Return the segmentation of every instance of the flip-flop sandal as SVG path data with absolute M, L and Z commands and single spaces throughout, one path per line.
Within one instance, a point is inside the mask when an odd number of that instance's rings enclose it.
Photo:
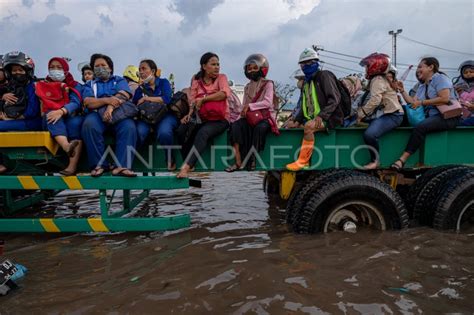
M 70 144 L 70 146 L 67 152 L 68 157 L 72 158 L 73 157 L 74 157 L 76 152 L 75 151 L 76 147 L 79 145 L 79 141 L 77 140 L 73 140 Z
M 132 171 L 129 169 L 125 168 L 121 168 L 120 170 L 115 173 L 112 173 L 113 176 L 132 177 L 137 177 L 137 174 Z M 127 173 L 128 172 L 130 173 Z
M 241 169 L 241 167 L 240 167 L 235 164 L 231 166 L 230 166 L 225 169 L 226 172 L 230 173 Z
M 104 168 L 100 167 L 99 167 L 95 168 L 95 169 L 91 171 L 90 175 L 93 177 L 99 177 L 103 175 L 105 171 Z
M 405 164 L 405 162 L 400 159 L 398 159 L 393 163 L 391 164 L 390 168 L 393 170 L 398 171 L 402 170 Z M 399 162 L 401 163 L 401 166 L 396 163 Z

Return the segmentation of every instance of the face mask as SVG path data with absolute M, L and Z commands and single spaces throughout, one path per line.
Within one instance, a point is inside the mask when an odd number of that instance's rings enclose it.
M 306 81 L 310 81 L 311 80 L 313 75 L 319 70 L 319 64 L 318 62 L 314 62 L 314 63 L 304 65 L 302 68 L 303 74 L 304 72 Z
M 253 81 L 258 81 L 262 76 L 262 75 L 260 71 L 255 71 L 251 72 L 247 72 L 246 74 L 247 78 L 248 78 Z
M 17 82 L 15 83 L 23 84 L 27 83 L 29 79 L 27 75 L 28 74 L 15 74 L 12 76 L 13 81 Z
M 150 74 L 147 78 L 143 79 L 143 82 L 146 83 L 150 83 L 153 79 L 154 78 L 153 74 Z
M 111 72 L 110 70 L 104 67 L 94 67 L 94 73 L 95 77 L 100 79 L 104 81 L 108 80 L 110 78 Z
M 49 76 L 53 81 L 62 82 L 65 78 L 65 74 L 63 70 L 49 70 Z

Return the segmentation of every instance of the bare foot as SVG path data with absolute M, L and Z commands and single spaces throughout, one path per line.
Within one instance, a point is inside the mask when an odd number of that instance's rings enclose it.
M 365 170 L 373 170 L 378 168 L 380 164 L 379 163 L 378 161 L 374 161 L 376 162 L 372 162 L 367 164 L 362 168 Z
M 177 174 L 177 178 L 188 178 L 189 176 L 189 172 L 191 171 L 191 167 L 187 164 L 184 164 L 181 168 L 180 172 Z
M 168 171 L 175 171 L 176 169 L 176 163 L 172 162 L 174 163 L 168 163 L 167 167 Z
M 5 173 L 7 170 L 7 168 L 3 165 L 0 164 L 0 174 Z

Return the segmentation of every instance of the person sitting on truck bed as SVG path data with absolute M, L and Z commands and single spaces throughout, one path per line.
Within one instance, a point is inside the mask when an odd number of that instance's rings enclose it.
M 6 77 L 8 81 L 6 88 L 6 93 L 3 94 L 0 103 L 0 132 L 11 131 L 38 131 L 42 129 L 39 100 L 35 94 L 34 75 L 34 62 L 29 56 L 22 52 L 15 51 L 6 54 L 3 58 L 3 64 Z M 4 173 L 7 169 L 3 164 L 3 160 L 0 154 L 0 173 Z
M 286 166 L 288 170 L 297 171 L 309 166 L 310 160 L 314 147 L 314 133 L 320 131 L 325 131 L 329 128 L 333 128 L 343 123 L 344 113 L 339 105 L 341 101 L 341 95 L 338 88 L 335 75 L 331 72 L 326 70 L 319 70 L 319 57 L 316 51 L 310 48 L 306 48 L 300 55 L 299 60 L 299 64 L 305 75 L 305 82 L 303 88 L 301 107 L 299 114 L 295 119 L 300 125 L 304 125 L 304 136 L 298 160 Z
M 128 102 L 131 97 L 131 92 L 127 83 L 122 77 L 113 74 L 114 67 L 111 58 L 105 55 L 99 54 L 95 54 L 91 56 L 90 64 L 94 69 L 95 79 L 87 83 L 83 90 L 82 97 L 84 101 L 84 105 L 89 111 L 84 120 L 82 127 L 82 138 L 86 147 L 90 168 L 92 169 L 91 176 L 96 177 L 101 176 L 108 167 L 108 162 L 103 158 L 106 151 L 104 134 L 108 129 L 114 133 L 116 143 L 115 146 L 116 161 L 118 164 L 112 171 L 112 175 L 116 176 L 135 177 L 136 175 L 130 168 L 133 161 L 133 154 L 130 154 L 130 159 L 128 159 L 128 152 L 136 148 L 137 134 L 135 123 L 131 116 L 137 113 L 129 108 L 136 108 L 133 104 Z M 114 111 L 123 107 L 118 113 L 122 116 L 120 120 L 118 118 L 114 121 Z
M 380 117 L 370 120 L 368 128 L 365 131 L 363 136 L 365 144 L 369 146 L 370 159 L 370 163 L 364 166 L 364 169 L 375 169 L 379 167 L 379 138 L 402 124 L 404 113 L 396 92 L 391 83 L 393 83 L 393 73 L 388 73 L 390 70 L 390 60 L 388 56 L 384 54 L 374 53 L 361 60 L 360 65 L 365 67 L 366 71 L 366 77 L 369 81 L 370 98 L 365 105 L 358 108 L 358 121 L 370 116 L 380 108 L 383 113 Z M 392 76 L 391 82 L 388 80 L 388 76 Z
M 395 170 L 401 170 L 409 157 L 419 149 L 428 133 L 443 131 L 454 128 L 460 123 L 460 117 L 456 117 L 445 119 L 437 108 L 437 106 L 449 104 L 451 100 L 456 98 L 452 82 L 445 74 L 439 71 L 439 61 L 433 57 L 427 57 L 422 59 L 418 65 L 416 74 L 418 79 L 423 82 L 419 87 L 417 91 L 416 96 L 412 98 L 405 90 L 402 82 L 398 82 L 398 88 L 406 102 L 411 104 L 412 109 L 423 105 L 426 114 L 426 118 L 414 128 L 404 151 L 398 160 L 397 159 L 390 167 Z
M 460 72 L 460 78 L 454 86 L 459 95 L 460 101 L 463 106 L 472 114 L 468 115 L 464 115 L 461 125 L 464 126 L 474 126 L 474 60 L 469 60 L 462 63 L 459 68 Z
M 264 150 L 266 138 L 267 134 L 272 131 L 279 133 L 276 126 L 275 101 L 275 94 L 273 81 L 265 79 L 269 69 L 269 64 L 267 58 L 261 54 L 252 54 L 246 60 L 244 64 L 244 70 L 245 76 L 251 81 L 246 84 L 244 91 L 243 106 L 241 113 L 241 118 L 231 125 L 231 143 L 233 147 L 235 155 L 235 164 L 225 169 L 228 173 L 245 167 L 250 171 L 255 169 L 256 158 L 251 152 L 260 152 Z M 255 117 L 261 117 L 256 120 Z

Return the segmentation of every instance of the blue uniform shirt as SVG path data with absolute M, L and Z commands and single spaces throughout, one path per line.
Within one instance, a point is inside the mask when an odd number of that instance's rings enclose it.
M 114 75 L 109 78 L 109 80 L 105 82 L 101 80 L 97 79 L 87 82 L 84 87 L 82 93 L 82 98 L 84 99 L 88 97 L 92 97 L 99 98 L 108 97 L 112 96 L 116 94 L 120 91 L 127 91 L 131 96 L 131 91 L 126 80 L 119 76 Z M 93 86 L 96 86 L 96 93 L 95 95 Z
M 432 78 L 430 82 L 427 84 L 424 83 L 419 85 L 419 87 L 416 93 L 417 100 L 427 100 L 425 94 L 427 88 L 427 94 L 429 99 L 433 99 L 438 97 L 439 91 L 446 89 L 450 89 L 450 99 L 456 99 L 456 97 L 452 82 L 446 75 L 439 73 L 435 73 Z M 440 114 L 439 110 L 434 106 L 426 106 L 424 111 L 428 113 L 428 117 L 438 115 Z
M 146 83 L 137 88 L 133 97 L 133 103 L 137 103 L 143 96 L 143 92 L 142 88 L 146 90 L 148 95 L 156 97 L 161 97 L 166 105 L 170 103 L 172 96 L 172 91 L 171 86 L 168 80 L 157 77 L 155 80 L 155 89 L 153 92 L 150 87 L 150 86 Z

